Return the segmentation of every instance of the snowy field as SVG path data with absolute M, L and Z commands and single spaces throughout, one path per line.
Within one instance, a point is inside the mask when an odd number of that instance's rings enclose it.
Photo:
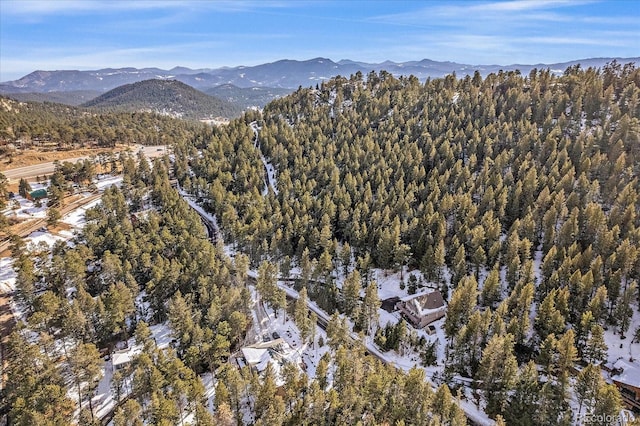
M 17 194 L 9 203 L 9 207 L 5 211 L 5 216 L 9 217 L 13 217 L 21 219 L 26 219 L 45 218 L 47 213 L 46 202 L 42 202 L 40 207 L 35 206 L 37 203 L 29 200 Z

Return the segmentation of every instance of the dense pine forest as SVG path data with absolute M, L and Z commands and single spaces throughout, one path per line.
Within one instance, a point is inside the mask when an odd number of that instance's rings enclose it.
M 176 173 L 186 189 L 202 198 L 221 221 L 227 240 L 249 255 L 252 264 L 269 258 L 288 266 L 291 261 L 321 280 L 323 285 L 309 284 L 309 295 L 329 312 L 345 307 L 333 279 L 335 269 L 356 264 L 365 282 L 371 267 L 396 269 L 404 265 L 420 269 L 428 280 L 437 282 L 450 299 L 445 330 L 447 337 L 447 373 L 475 378 L 486 399 L 489 415 L 503 414 L 510 423 L 521 417 L 524 409 L 532 423 L 549 424 L 566 420 L 569 369 L 576 360 L 594 364 L 604 360 L 602 345 L 603 327 L 634 338 L 629 319 L 638 307 L 637 281 L 640 274 L 638 180 L 640 164 L 640 69 L 613 63 L 601 71 L 572 67 L 559 77 L 544 69 L 525 76 L 515 72 L 431 80 L 423 84 L 413 77 L 397 79 L 386 73 L 337 77 L 319 87 L 304 89 L 268 105 L 262 114 L 251 114 L 190 144 L 176 146 Z M 277 186 L 262 195 L 266 182 L 261 150 L 277 170 Z M 545 367 L 540 371 L 515 359 L 521 354 Z
M 220 247 L 210 243 L 197 215 L 168 183 L 167 164 L 157 161 L 152 168 L 137 166 L 131 157 L 125 160 L 123 186 L 106 190 L 100 205 L 86 212 L 88 224 L 71 244 L 55 244 L 50 254 L 46 247 L 26 248 L 18 240 L 12 248 L 17 274 L 15 296 L 26 312 L 27 322 L 8 338 L 6 401 L 12 425 L 60 425 L 72 422 L 76 408 L 94 392 L 100 380 L 101 352 L 120 340 L 133 336 L 135 343 L 143 346 L 142 353 L 128 370 L 114 374 L 113 386 L 118 398 L 130 389 L 115 413 L 114 425 L 179 424 L 185 410 L 192 410 L 197 425 L 231 425 L 242 419 L 242 402 L 249 399 L 257 424 L 351 424 L 361 417 L 403 419 L 411 424 L 427 424 L 432 421 L 464 422 L 464 413 L 458 408 L 445 384 L 434 393 L 426 382 L 424 372 L 416 369 L 406 374 L 382 364 L 347 342 L 345 325 L 336 320 L 336 331 L 329 333 L 329 344 L 336 348 L 335 356 L 321 360 L 316 379 L 311 381 L 297 369 L 286 370 L 286 396 L 277 391 L 272 369 L 262 379 L 248 371 L 238 371 L 227 362 L 231 352 L 237 350 L 249 323 L 250 294 L 246 285 L 248 258 L 238 253 L 232 263 Z M 168 321 L 175 339 L 174 351 L 160 351 L 150 333 L 149 324 Z M 215 416 L 204 407 L 204 388 L 196 374 L 211 370 L 217 378 Z M 79 424 L 99 424 L 90 405 L 79 411 Z M 333 366 L 333 387 L 326 385 L 329 363 Z M 64 389 L 77 386 L 78 392 L 74 402 Z M 371 387 L 364 400 L 360 392 L 362 387 Z M 132 221 L 135 212 L 143 212 L 142 219 Z M 382 396 L 388 402 L 379 404 Z
M 11 250 L 17 275 L 15 298 L 26 311 L 26 321 L 10 336 L 5 356 L 7 379 L 4 397 L 11 424 L 100 424 L 89 401 L 100 380 L 101 353 L 109 353 L 117 342 L 132 339 L 144 349 L 127 370 L 115 372 L 111 385 L 118 397 L 113 419 L 114 425 L 181 424 L 189 412 L 192 424 L 321 425 L 458 425 L 467 423 L 461 400 L 504 425 L 580 424 L 577 414 L 586 412 L 603 419 L 618 415 L 623 403 L 618 389 L 603 378 L 599 368 L 608 362 L 605 333 L 640 341 L 640 330 L 632 318 L 639 312 L 640 244 L 640 69 L 614 62 L 601 70 L 572 67 L 559 76 L 546 70 L 442 78 L 420 82 L 416 77 L 395 77 L 385 72 L 336 77 L 316 87 L 303 88 L 225 126 L 205 127 L 163 117 L 164 132 L 141 120 L 161 120 L 150 114 L 110 114 L 117 128 L 155 129 L 172 146 L 173 154 L 150 164 L 144 158 L 124 157 L 122 186 L 106 190 L 99 205 L 86 212 L 87 225 L 69 244 L 58 243 L 51 249 L 27 248 L 16 239 Z M 428 348 L 409 371 L 379 362 L 361 342 L 371 338 L 383 352 L 420 345 L 401 321 L 397 327 L 378 325 L 378 291 L 385 290 L 372 277 L 401 272 L 402 285 L 438 287 L 447 302 L 441 372 L 428 378 L 424 367 L 437 364 Z M 256 293 L 271 312 L 288 311 L 303 336 L 315 334 L 317 318 L 309 320 L 306 297 L 331 317 L 326 328 L 327 350 L 311 375 L 285 365 L 278 376 L 269 366 L 261 375 L 231 362 L 251 331 Z M 216 218 L 223 238 L 212 244 L 198 215 L 183 198 L 188 193 Z M 40 129 L 4 109 L 1 128 L 53 136 L 43 117 Z M 173 339 L 169 349 L 158 349 L 149 327 L 166 323 Z M 299 301 L 288 305 L 277 278 L 293 278 Z M 216 383 L 213 408 L 205 403 L 204 373 Z M 64 124 L 75 132 L 102 116 L 83 116 Z M 409 271 L 419 271 L 421 280 L 410 282 Z M 175 177 L 180 191 L 170 185 Z
M 176 117 L 195 120 L 220 117 L 238 117 L 242 110 L 239 106 L 227 101 L 201 92 L 181 82 L 174 80 L 167 80 L 153 79 L 120 86 L 82 104 L 83 106 L 99 110 L 130 111 L 148 111 L 161 112 Z
M 165 116 L 146 112 L 97 112 L 78 107 L 46 102 L 19 102 L 9 98 L 0 97 L 0 154 L 9 155 L 16 147 L 61 150 L 76 148 L 83 146 L 113 147 L 117 144 L 136 144 L 152 145 L 172 143 L 177 140 L 186 140 L 201 123 L 178 120 Z

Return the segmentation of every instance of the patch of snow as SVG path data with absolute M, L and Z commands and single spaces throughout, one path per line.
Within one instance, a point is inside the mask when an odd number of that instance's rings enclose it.
M 7 257 L 4 258 L 0 258 L 0 293 L 12 293 L 15 289 L 15 285 L 16 273 L 13 267 L 13 258 Z
M 102 191 L 112 186 L 112 185 L 121 186 L 122 182 L 122 177 L 120 176 L 113 176 L 107 175 L 107 177 L 102 178 L 95 181 L 96 186 L 100 192 L 101 191 Z
M 619 333 L 619 327 L 609 325 L 607 330 L 605 330 L 604 337 L 605 342 L 608 348 L 608 362 L 612 364 L 621 359 L 629 361 L 640 360 L 640 343 L 632 343 L 635 332 L 640 326 L 640 313 L 636 310 L 634 310 L 629 329 L 625 334 L 626 338 L 622 339 Z
M 161 324 L 157 324 L 150 327 L 150 329 L 153 338 L 156 344 L 159 349 L 165 349 L 169 347 L 173 339 L 171 334 L 171 330 L 167 322 Z
M 28 247 L 32 246 L 36 246 L 44 242 L 47 246 L 52 247 L 56 242 L 60 241 L 64 241 L 64 238 L 52 234 L 48 232 L 36 231 L 31 234 L 25 238 Z
M 69 213 L 62 217 L 61 221 L 74 227 L 78 228 L 82 228 L 86 224 L 85 217 L 86 211 L 98 205 L 101 201 L 99 198 Z
M 392 272 L 385 270 L 376 268 L 372 270 L 372 279 L 376 281 L 378 285 L 378 294 L 380 299 L 383 300 L 393 297 L 397 297 L 401 298 L 409 295 L 408 288 L 406 284 L 410 275 L 414 275 L 423 286 L 429 288 L 437 289 L 438 287 L 435 283 L 431 283 L 427 281 L 419 270 L 414 270 L 408 271 L 405 267 L 402 275 L 402 281 L 400 277 L 402 273 L 398 272 Z M 404 289 L 400 288 L 403 281 L 405 284 Z
M 47 213 L 46 203 L 46 199 L 41 201 L 41 207 L 36 207 L 34 202 L 30 200 L 24 198 L 18 195 L 16 195 L 13 202 L 17 202 L 19 207 L 16 209 L 12 209 L 10 208 L 5 211 L 5 215 L 9 216 L 11 215 L 18 218 L 28 219 L 37 218 L 45 218 Z
M 260 149 L 259 140 L 259 132 L 260 128 L 255 121 L 249 124 L 254 132 L 255 137 L 254 141 L 254 145 L 259 151 L 261 160 L 267 173 L 268 186 L 266 181 L 265 183 L 265 187 L 262 193 L 263 196 L 267 195 L 270 187 L 276 195 L 278 195 L 277 182 L 276 177 L 276 173 L 275 169 L 271 163 L 267 161 Z
M 483 426 L 491 426 L 495 425 L 495 421 L 491 420 L 487 415 L 487 414 L 477 408 L 476 405 L 471 402 L 463 400 L 460 400 L 459 403 L 465 412 L 466 416 L 475 424 Z

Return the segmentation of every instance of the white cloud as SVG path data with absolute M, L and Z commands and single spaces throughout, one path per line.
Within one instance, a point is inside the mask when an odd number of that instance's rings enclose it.
M 104 1 L 74 0 L 57 1 L 45 0 L 5 0 L 2 7 L 3 13 L 10 15 L 45 15 L 70 13 L 99 12 L 122 10 L 130 10 L 151 9 L 176 7 L 179 2 L 171 1 L 112 1 L 108 2 Z
M 223 0 L 208 1 L 194 0 L 126 0 L 111 1 L 101 0 L 2 0 L 2 13 L 7 15 L 38 16 L 60 14 L 107 13 L 124 11 L 173 9 L 178 10 L 213 10 L 235 12 L 267 8 L 279 8 L 295 6 L 302 6 L 302 2 L 289 3 L 282 1 L 245 1 Z
M 510 1 L 503 1 L 488 3 L 483 3 L 471 6 L 468 9 L 475 11 L 491 11 L 514 12 L 518 12 L 534 10 L 544 10 L 554 8 L 574 6 L 593 2 L 593 0 L 514 0 Z
M 409 12 L 371 17 L 368 21 L 386 24 L 397 25 L 405 25 L 423 27 L 440 26 L 463 27 L 468 26 L 491 27 L 496 31 L 514 24 L 523 24 L 539 21 L 558 21 L 567 20 L 567 17 L 551 10 L 577 6 L 595 2 L 591 0 L 512 0 L 510 1 L 480 2 L 455 2 L 442 5 L 429 6 Z M 495 27 L 495 21 L 500 21 L 501 27 Z

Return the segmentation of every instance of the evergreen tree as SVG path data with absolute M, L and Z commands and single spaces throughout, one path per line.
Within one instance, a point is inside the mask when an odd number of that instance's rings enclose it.
M 575 388 L 576 396 L 579 402 L 579 407 L 578 414 L 582 415 L 582 406 L 585 405 L 586 411 L 588 413 L 592 411 L 594 407 L 598 393 L 603 381 L 599 367 L 597 367 L 592 364 L 589 364 L 579 372 L 576 379 Z
M 344 318 L 341 317 L 338 313 L 334 313 L 330 318 L 326 330 L 330 345 L 332 349 L 337 349 L 339 346 L 347 344 L 350 338 L 348 326 Z
M 610 424 L 612 419 L 616 419 L 620 414 L 622 407 L 622 399 L 618 390 L 614 384 L 609 384 L 601 380 L 600 385 L 597 390 L 596 401 L 593 411 L 593 418 L 596 419 L 595 424 L 600 425 Z
M 635 300 L 637 291 L 637 286 L 635 282 L 632 282 L 624 291 L 620 301 L 618 302 L 617 307 L 616 314 L 616 318 L 620 327 L 620 332 L 621 338 L 625 338 L 624 334 L 628 330 L 633 312 L 631 305 L 631 301 Z
M 563 333 L 565 326 L 565 319 L 555 305 L 555 299 L 556 301 L 558 291 L 554 289 L 547 295 L 539 307 L 535 322 L 535 328 L 539 334 L 542 341 L 550 334 L 554 334 L 557 335 Z
M 342 266 L 343 270 L 343 275 L 347 275 L 352 262 L 352 254 L 351 247 L 347 241 L 342 246 L 339 255 L 340 262 Z
M 259 418 L 267 412 L 271 406 L 273 399 L 276 394 L 276 390 L 275 373 L 271 364 L 268 364 L 264 372 L 264 376 L 260 385 L 256 396 L 255 407 L 256 418 Z
M 102 361 L 97 348 L 94 344 L 89 343 L 87 344 L 81 343 L 72 351 L 68 360 L 69 367 L 76 385 L 79 399 L 78 403 L 80 408 L 82 408 L 82 401 L 84 397 L 88 397 L 89 405 L 93 419 L 93 408 L 91 402 L 92 398 L 102 374 L 101 367 Z
M 539 407 L 539 400 L 541 387 L 535 363 L 531 361 L 525 364 L 519 373 L 513 394 L 509 397 L 509 401 L 504 412 L 504 419 L 508 424 L 519 425 L 536 425 L 535 417 Z
M 467 323 L 471 314 L 477 303 L 477 298 L 478 292 L 475 277 L 471 276 L 466 276 L 460 283 L 453 293 L 447 310 L 447 314 L 444 326 L 445 333 L 450 340 L 457 332 L 460 326 Z
M 361 287 L 361 278 L 359 272 L 355 270 L 349 274 L 348 274 L 343 284 L 343 302 L 344 310 L 345 314 L 351 317 L 354 311 L 359 304 L 360 291 Z
M 606 362 L 607 358 L 607 346 L 604 340 L 604 329 L 598 324 L 593 324 L 590 330 L 590 334 L 585 346 L 583 353 L 583 359 L 587 362 L 597 365 Z
M 262 295 L 262 300 L 272 307 L 277 310 L 276 306 L 280 307 L 277 283 L 278 273 L 277 265 L 268 261 L 263 261 L 260 265 L 258 270 L 257 287 L 258 292 Z
M 509 334 L 504 336 L 494 335 L 488 342 L 483 352 L 477 376 L 477 379 L 481 381 L 481 389 L 483 390 L 487 405 L 486 411 L 490 416 L 494 416 L 504 413 L 508 396 L 515 386 L 517 378 L 517 362 L 513 352 L 513 336 Z
M 481 295 L 482 305 L 486 307 L 493 307 L 494 304 L 499 301 L 501 288 L 500 283 L 499 269 L 498 269 L 497 264 L 491 271 L 485 280 L 483 284 Z
M 310 323 L 308 313 L 307 300 L 308 302 L 306 288 L 303 288 L 299 293 L 298 298 L 295 303 L 294 308 L 294 319 L 297 326 L 300 331 L 300 335 L 303 340 L 305 340 L 308 338 L 311 331 L 311 328 L 315 327 L 315 324 Z
M 362 310 L 364 319 L 362 328 L 370 335 L 374 333 L 377 327 L 379 315 L 378 309 L 380 308 L 381 304 L 378 295 L 378 286 L 376 281 L 371 281 L 365 290 L 365 294 L 362 305 Z
M 29 194 L 32 189 L 30 185 L 26 179 L 22 178 L 21 178 L 19 182 L 18 192 L 22 197 L 27 198 L 29 197 Z
M 49 227 L 53 227 L 57 226 L 58 222 L 61 218 L 61 214 L 59 210 L 53 207 L 48 208 L 47 219 L 47 224 Z

